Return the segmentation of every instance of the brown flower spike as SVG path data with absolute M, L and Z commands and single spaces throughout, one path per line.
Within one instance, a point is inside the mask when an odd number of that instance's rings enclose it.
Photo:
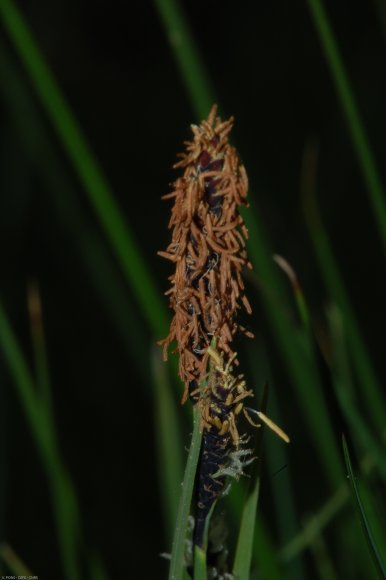
M 228 361 L 235 356 L 232 346 L 233 336 L 240 330 L 249 336 L 253 336 L 237 322 L 237 310 L 243 307 L 251 314 L 251 307 L 244 293 L 244 286 L 241 273 L 244 266 L 251 268 L 245 248 L 245 243 L 248 233 L 238 209 L 241 205 L 247 206 L 248 179 L 244 167 L 240 162 L 236 150 L 228 143 L 228 137 L 233 125 L 233 117 L 223 123 L 216 115 L 217 108 L 214 104 L 207 119 L 198 126 L 192 125 L 193 140 L 185 143 L 187 152 L 180 154 L 181 160 L 173 167 L 184 169 L 184 174 L 173 183 L 174 190 L 162 198 L 175 200 L 169 227 L 172 231 L 172 240 L 166 251 L 159 254 L 175 263 L 175 273 L 170 277 L 171 287 L 166 293 L 170 298 L 170 306 L 174 313 L 169 334 L 163 341 L 165 361 L 169 344 L 176 339 L 179 356 L 179 374 L 185 385 L 183 400 L 195 389 L 205 374 L 209 357 L 207 349 L 213 338 L 217 338 L 217 349 Z

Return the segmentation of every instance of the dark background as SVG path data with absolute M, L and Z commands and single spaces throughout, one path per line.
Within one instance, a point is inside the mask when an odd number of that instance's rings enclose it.
M 164 534 L 155 466 L 153 410 L 145 353 L 137 345 L 156 342 L 140 313 L 90 207 L 84 191 L 54 133 L 4 29 L 0 26 L 1 79 L 0 196 L 1 287 L 4 304 L 31 365 L 33 360 L 26 303 L 26 283 L 36 278 L 41 290 L 55 406 L 61 449 L 79 494 L 87 540 L 101 554 L 111 577 L 162 577 L 166 568 L 157 554 L 170 549 Z M 300 173 L 305 146 L 313 139 L 318 145 L 318 196 L 324 220 L 367 343 L 379 370 L 383 362 L 385 316 L 382 308 L 385 284 L 379 241 L 362 179 L 333 85 L 306 2 L 254 2 L 184 1 L 184 8 L 224 116 L 232 114 L 236 120 L 233 137 L 248 171 L 255 203 L 275 251 L 285 256 L 297 271 L 316 319 L 322 315 L 327 296 L 319 277 L 304 221 L 300 196 Z M 18 2 L 113 191 L 162 292 L 166 289 L 170 266 L 155 255 L 167 245 L 169 204 L 160 200 L 176 174 L 170 169 L 189 134 L 189 123 L 198 121 L 183 84 L 155 6 L 152 2 L 88 1 Z M 60 566 L 46 480 L 7 369 L 1 364 L 3 461 L 1 533 L 39 578 L 60 578 Z M 375 2 L 352 3 L 344 0 L 326 3 L 382 176 L 385 133 L 385 27 Z M 102 251 L 122 290 L 117 303 L 108 305 L 96 289 L 85 248 L 97 247 Z M 285 375 L 273 353 L 285 405 L 291 406 Z M 132 305 L 132 314 L 119 317 L 119 304 Z M 265 322 L 254 319 L 249 326 L 265 331 Z M 100 266 L 100 278 L 106 281 L 110 274 Z

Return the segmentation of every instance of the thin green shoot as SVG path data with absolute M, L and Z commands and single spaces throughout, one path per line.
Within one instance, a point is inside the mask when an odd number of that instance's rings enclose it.
M 261 427 L 257 435 L 256 451 L 257 457 L 251 478 L 253 482 L 252 488 L 244 503 L 236 550 L 233 568 L 233 574 L 241 580 L 249 580 L 252 559 L 255 524 L 260 488 L 260 483 L 262 464 L 262 445 L 264 429 Z M 265 411 L 267 407 L 268 393 L 268 386 L 266 385 L 264 390 L 260 407 Z
M 197 48 L 188 22 L 184 15 L 183 10 L 182 3 L 177 0 L 155 0 L 155 2 L 159 15 L 164 27 L 178 67 L 193 109 L 199 119 L 205 118 L 214 102 L 216 102 L 210 79 L 201 59 Z
M 372 533 L 361 499 L 355 476 L 353 470 L 349 451 L 345 436 L 343 436 L 342 441 L 345 461 L 352 494 L 353 501 L 360 520 L 364 536 L 375 567 L 379 577 L 384 580 L 386 577 L 386 569 L 382 558 L 379 552 Z

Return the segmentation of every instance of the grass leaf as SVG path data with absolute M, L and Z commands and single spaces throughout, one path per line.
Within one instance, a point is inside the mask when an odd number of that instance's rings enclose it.
M 365 539 L 367 543 L 369 551 L 380 579 L 386 579 L 386 569 L 383 561 L 380 555 L 372 533 L 368 521 L 360 496 L 355 476 L 354 475 L 351 462 L 349 450 L 347 444 L 346 439 L 343 435 L 342 440 L 345 461 L 352 492 L 353 501 L 360 519 L 361 524 Z
M 321 0 L 308 0 L 309 7 L 333 80 L 348 128 L 354 148 L 367 188 L 373 213 L 383 245 L 384 250 L 386 253 L 386 208 L 382 183 L 364 126 L 362 122 L 352 87 L 342 59 L 339 50 L 330 22 Z
M 257 457 L 251 480 L 253 481 L 252 489 L 248 495 L 244 503 L 236 550 L 233 569 L 233 574 L 241 580 L 248 580 L 250 576 L 250 571 L 252 559 L 255 526 L 260 486 L 260 482 L 262 463 L 261 455 L 264 427 L 262 426 L 259 430 L 257 437 L 256 451 Z M 264 412 L 266 411 L 268 394 L 268 387 L 266 386 L 263 393 L 262 402 L 260 409 Z
M 351 303 L 335 259 L 333 249 L 322 222 L 318 205 L 315 178 L 316 174 L 317 152 L 315 146 L 309 145 L 305 151 L 302 174 L 302 185 L 304 212 L 310 236 L 325 285 L 330 296 L 342 311 L 347 331 L 348 345 L 352 355 L 353 363 L 357 372 L 364 399 L 375 424 L 380 434 L 384 431 L 385 401 L 381 385 L 375 372 L 364 341 L 361 335 Z
M 81 576 L 78 561 L 77 546 L 79 539 L 79 514 L 74 491 L 64 467 L 61 462 L 56 443 L 56 434 L 53 430 L 54 420 L 49 414 L 49 408 L 39 400 L 38 393 L 24 357 L 3 308 L 0 302 L 0 346 L 14 382 L 19 398 L 44 466 L 49 484 L 64 572 L 67 580 L 80 580 Z
M 11 546 L 3 542 L 0 546 L 0 558 L 6 565 L 10 572 L 14 574 L 18 577 L 33 577 L 32 573 L 22 561 L 18 555 L 14 551 Z M 3 575 L 2 578 L 6 578 Z

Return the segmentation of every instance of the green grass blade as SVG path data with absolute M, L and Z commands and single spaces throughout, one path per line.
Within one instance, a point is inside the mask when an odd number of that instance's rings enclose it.
M 253 549 L 256 516 L 260 487 L 260 473 L 258 473 L 251 493 L 247 497 L 244 505 L 238 538 L 235 559 L 233 569 L 233 574 L 240 580 L 249 580 Z
M 179 425 L 176 405 L 168 375 L 168 369 L 161 359 L 161 352 L 154 347 L 151 355 L 153 376 L 155 391 L 155 401 L 154 408 L 158 467 L 162 498 L 162 504 L 168 536 L 172 537 L 177 515 L 176 499 L 179 495 L 183 473 L 181 453 L 181 443 L 183 439 Z
M 316 166 L 316 149 L 310 146 L 306 151 L 303 168 L 302 186 L 304 210 L 308 228 L 325 285 L 331 297 L 341 310 L 344 318 L 344 322 L 347 333 L 349 347 L 358 376 L 364 400 L 375 424 L 382 435 L 384 428 L 384 419 L 386 412 L 383 390 L 375 373 L 364 342 L 361 336 L 351 304 L 343 281 L 336 263 L 331 245 L 321 219 L 317 202 L 315 178 Z
M 270 483 L 276 517 L 279 543 L 283 545 L 296 535 L 301 526 L 296 515 L 296 505 L 290 468 L 290 459 L 293 447 L 285 445 L 273 433 L 268 433 L 264 444 L 267 468 L 272 479 Z M 252 346 L 248 349 L 250 364 L 255 385 L 261 385 L 267 382 L 270 386 L 270 395 L 268 407 L 268 415 L 274 419 L 276 423 L 285 427 L 282 423 L 279 412 L 274 380 L 273 379 L 266 348 L 261 339 L 258 344 Z M 286 563 L 284 568 L 286 577 L 290 580 L 304 580 L 305 576 L 303 561 L 300 553 Z M 283 466 L 289 466 L 276 477 L 273 475 Z M 258 546 L 255 542 L 255 551 Z
M 271 580 L 280 580 L 283 578 L 276 547 L 274 546 L 269 534 L 267 525 L 261 514 L 257 513 L 255 524 L 255 535 L 253 545 L 253 566 L 259 569 L 264 578 L 268 578 Z M 240 514 L 242 514 L 246 496 L 245 481 L 241 480 L 233 484 L 230 494 L 224 498 L 232 517 L 232 525 L 236 526 L 240 526 Z
M 110 187 L 92 154 L 78 125 L 63 96 L 19 10 L 11 0 L 1 0 L 0 5 L 0 13 L 4 26 L 28 73 L 38 96 L 51 121 L 58 136 L 75 169 L 93 208 L 117 257 L 123 272 L 135 295 L 146 319 L 155 336 L 160 338 L 167 332 L 168 318 L 161 297 L 132 234 L 125 222 L 117 205 Z
M 64 469 L 61 464 L 55 443 L 56 439 L 55 433 L 52 431 L 53 419 L 48 417 L 46 407 L 38 400 L 37 390 L 14 334 L 6 316 L 1 303 L 0 304 L 0 346 L 12 377 L 23 409 L 47 474 L 51 495 L 64 572 L 67 580 L 80 580 L 81 576 L 78 564 L 77 551 L 77 543 L 79 539 L 79 523 L 75 497 L 74 493 Z
M 371 452 L 376 462 L 377 467 L 385 483 L 386 483 L 386 458 L 382 446 L 378 444 L 370 429 L 366 424 L 361 414 L 357 409 L 353 395 L 353 388 L 351 384 L 351 376 L 346 348 L 346 342 L 342 316 L 340 311 L 335 306 L 331 306 L 327 312 L 330 328 L 334 355 L 332 362 L 332 369 L 336 394 L 343 413 L 347 419 L 352 431 L 353 436 L 361 445 L 363 449 Z
M 257 435 L 256 452 L 257 460 L 252 471 L 252 477 L 253 485 L 244 503 L 235 556 L 233 568 L 233 574 L 240 580 L 249 580 L 252 559 L 255 527 L 257 508 L 259 496 L 262 464 L 262 446 L 264 427 L 262 426 L 259 430 Z M 263 393 L 262 400 L 259 410 L 266 412 L 268 393 L 268 387 L 266 386 Z
M 91 580 L 109 580 L 109 577 L 105 569 L 105 567 L 98 553 L 91 552 L 89 556 L 88 561 L 89 572 Z
M 324 467 L 324 471 L 332 488 L 339 484 L 343 472 L 329 416 L 323 394 L 323 390 L 315 360 L 307 333 L 293 327 L 286 315 L 284 308 L 278 307 L 274 294 L 279 288 L 279 298 L 284 294 L 277 267 L 268 251 L 266 242 L 260 222 L 255 214 L 253 220 L 248 220 L 253 245 L 249 246 L 252 259 L 258 273 L 259 287 L 263 287 L 262 297 L 267 317 L 285 365 L 311 438 L 318 452 L 318 456 Z
M 31 376 L 28 368 L 17 343 L 15 336 L 10 326 L 2 305 L 0 302 L 0 343 L 5 360 L 16 385 L 19 397 L 23 404 L 29 422 L 37 441 L 45 448 L 45 439 L 46 435 L 45 426 L 40 424 L 41 412 L 39 403 L 36 396 L 34 381 Z
M 54 430 L 54 417 L 51 390 L 50 380 L 44 334 L 42 308 L 39 288 L 36 282 L 32 282 L 28 285 L 27 292 L 27 298 L 30 321 L 31 337 L 34 354 L 36 380 L 39 400 L 44 407 L 46 416 L 52 423 L 50 427 L 52 433 Z
M 335 565 L 333 559 L 332 559 L 326 542 L 322 536 L 318 535 L 313 541 L 310 546 L 310 549 L 313 555 L 319 579 L 322 580 L 340 580 L 335 569 Z
M 299 318 L 305 331 L 311 334 L 311 320 L 308 308 L 301 285 L 295 271 L 286 259 L 282 256 L 276 254 L 272 257 L 276 263 L 286 275 L 291 285 L 293 294 L 294 296 Z
M 76 244 L 75 256 L 79 258 L 87 277 L 91 279 L 94 286 L 129 354 L 143 378 L 143 382 L 147 385 L 151 384 L 146 357 L 148 346 L 147 330 L 140 313 L 128 296 L 127 287 L 118 274 L 118 269 L 112 261 L 100 232 L 90 220 L 85 219 L 83 207 L 76 195 L 76 189 L 67 174 L 50 140 L 34 101 L 31 96 L 31 90 L 6 51 L 4 46 L 0 41 L 0 88 L 10 117 L 28 159 L 38 172 L 49 191 L 56 192 L 50 198 L 54 210 L 66 229 L 70 237 Z M 131 330 L 134 326 L 136 330 L 135 335 Z
M 342 441 L 345 460 L 352 493 L 353 501 L 360 519 L 363 532 L 371 556 L 380 579 L 386 579 L 386 569 L 373 537 L 363 505 L 360 496 L 356 480 L 353 472 L 349 450 L 344 435 Z
M 334 519 L 347 502 L 348 496 L 348 492 L 345 486 L 341 485 L 325 503 L 316 514 L 311 517 L 305 524 L 302 530 L 280 550 L 280 559 L 284 562 L 290 561 L 309 547 L 322 532 Z
M 13 550 L 10 545 L 4 543 L 0 545 L 0 560 L 4 562 L 11 573 L 14 574 L 18 577 L 29 577 L 33 578 L 33 574 L 22 561 L 18 555 Z M 5 574 L 2 578 L 6 578 Z
M 194 555 L 194 580 L 207 580 L 207 569 L 206 556 L 206 552 L 207 551 L 196 545 L 195 544 Z
M 321 0 L 307 0 L 308 5 L 325 54 L 349 131 L 355 152 L 367 187 L 374 216 L 385 252 L 386 252 L 386 208 L 382 183 L 368 139 L 348 76 L 331 26 L 328 17 Z
M 177 0 L 155 0 L 157 9 L 164 26 L 179 69 L 194 111 L 199 119 L 206 117 L 215 99 L 210 80 L 200 58 L 198 50 L 194 42 L 188 22 L 183 13 L 182 3 Z
M 172 549 L 172 554 L 169 575 L 169 580 L 182 580 L 184 571 L 184 563 L 185 541 L 188 521 L 195 478 L 200 452 L 202 434 L 200 431 L 200 414 L 196 409 L 194 412 L 194 422 L 192 438 L 190 449 L 185 471 L 179 503 L 176 525 L 175 525 Z

